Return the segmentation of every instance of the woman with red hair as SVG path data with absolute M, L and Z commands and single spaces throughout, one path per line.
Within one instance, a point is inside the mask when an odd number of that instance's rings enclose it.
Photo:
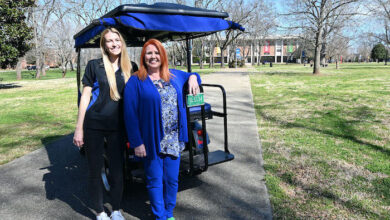
M 140 68 L 127 82 L 124 93 L 124 116 L 128 139 L 130 143 L 130 147 L 133 148 L 136 156 L 142 158 L 143 163 L 146 176 L 146 182 L 151 204 L 152 211 L 157 219 L 163 219 L 174 220 L 173 215 L 173 210 L 176 204 L 176 196 L 178 188 L 178 180 L 180 161 L 180 153 L 184 148 L 185 144 L 188 140 L 186 113 L 183 90 L 184 86 L 188 83 L 189 93 L 196 94 L 199 92 L 200 76 L 196 73 L 188 73 L 178 70 L 168 69 L 168 63 L 167 54 L 161 42 L 155 39 L 150 39 L 144 45 L 141 53 Z

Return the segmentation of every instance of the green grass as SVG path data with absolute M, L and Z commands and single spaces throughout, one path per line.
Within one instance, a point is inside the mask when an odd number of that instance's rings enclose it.
M 51 69 L 46 71 L 46 76 L 41 76 L 40 80 L 53 79 L 62 78 L 62 73 L 60 69 Z M 16 71 L 2 71 L 4 72 L 0 72 L 0 80 L 1 78 L 3 83 L 7 81 L 15 81 L 16 79 Z M 36 72 L 35 70 L 23 70 L 22 73 L 22 80 L 35 80 L 35 76 Z M 74 71 L 67 71 L 65 78 L 72 78 L 76 76 L 76 72 Z
M 62 76 L 60 70 L 48 70 L 47 75 L 38 80 L 34 78 L 35 71 L 23 71 L 22 80 L 17 81 L 15 71 L 0 72 L 0 78 L 4 79 L 0 83 L 0 165 L 10 161 L 34 150 L 62 136 L 73 132 L 75 127 L 77 116 L 77 94 L 75 72 L 68 71 L 65 80 Z M 197 71 L 196 65 L 193 70 L 203 74 L 212 71 L 212 70 Z
M 221 69 L 220 65 L 218 62 L 216 65 L 215 63 L 213 68 L 209 68 L 209 65 L 203 65 L 203 69 L 200 69 L 200 66 L 197 64 L 192 65 L 192 72 L 196 72 L 200 74 L 209 74 L 217 71 Z M 184 70 L 182 71 L 187 71 L 187 67 L 185 66 L 176 66 L 175 69 Z M 225 64 L 226 69 L 227 68 L 227 64 Z M 174 68 L 172 67 L 171 67 L 169 68 Z
M 342 64 L 340 69 L 335 69 L 334 65 L 321 69 L 321 75 L 315 76 L 311 74 L 312 68 L 294 64 L 256 67 L 257 72 L 250 75 L 260 136 L 262 143 L 267 182 L 275 219 L 388 219 L 390 215 L 390 67 L 381 64 Z
M 61 78 L 60 72 L 50 71 L 43 80 L 25 79 L 18 81 L 1 81 L 0 85 L 8 85 L 8 87 L 0 87 L 0 164 L 3 164 L 34 150 L 51 141 L 59 137 L 73 132 L 76 120 L 77 110 L 77 96 L 76 81 L 74 77 L 75 73 L 68 73 L 70 78 Z M 0 73 L 1 77 L 9 73 Z

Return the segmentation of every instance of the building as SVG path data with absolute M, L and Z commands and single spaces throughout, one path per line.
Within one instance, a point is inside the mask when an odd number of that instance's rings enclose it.
M 259 45 L 253 45 L 254 40 L 250 39 L 244 40 L 239 40 L 240 44 L 239 44 L 233 48 L 230 44 L 224 52 L 224 63 L 228 63 L 229 60 L 234 60 L 236 55 L 239 61 L 240 60 L 244 59 L 246 64 L 251 64 L 253 59 L 253 63 L 257 63 L 258 59 L 260 59 L 260 63 L 272 62 L 273 63 L 300 62 L 302 58 L 301 55 L 301 51 L 299 50 L 300 44 L 300 40 L 298 36 L 273 36 L 260 40 Z M 214 63 L 221 63 L 221 49 L 215 46 L 213 54 L 214 59 Z M 208 63 L 210 59 L 209 53 L 206 53 L 206 57 L 205 61 Z

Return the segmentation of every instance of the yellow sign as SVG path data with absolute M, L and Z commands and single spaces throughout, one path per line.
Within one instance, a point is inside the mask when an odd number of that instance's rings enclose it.
M 216 54 L 220 54 L 221 52 L 221 51 L 220 47 L 215 47 L 214 51 L 215 51 Z

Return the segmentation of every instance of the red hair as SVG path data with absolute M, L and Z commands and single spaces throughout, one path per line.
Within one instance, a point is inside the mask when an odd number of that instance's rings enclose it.
M 142 49 L 140 60 L 140 66 L 139 70 L 134 74 L 137 75 L 139 79 L 144 80 L 145 80 L 148 75 L 147 70 L 147 66 L 146 68 L 145 61 L 146 47 L 150 45 L 152 45 L 156 46 L 160 56 L 160 60 L 161 64 L 160 69 L 160 78 L 167 82 L 169 81 L 171 77 L 171 73 L 169 71 L 167 54 L 165 49 L 161 42 L 156 39 L 149 39 L 144 45 Z

